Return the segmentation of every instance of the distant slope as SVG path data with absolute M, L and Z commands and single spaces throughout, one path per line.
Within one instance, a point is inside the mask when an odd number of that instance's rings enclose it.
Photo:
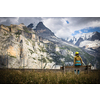
M 76 51 L 79 51 L 80 52 L 80 56 L 82 56 L 82 58 L 85 64 L 92 63 L 92 65 L 95 63 L 94 58 L 93 56 L 89 54 L 84 50 L 84 51 L 80 48 L 78 47 L 83 40 L 84 42 L 83 38 L 80 38 L 77 43 L 77 46 L 76 46 L 73 44 L 63 39 L 56 37 L 52 31 L 46 27 L 44 25 L 41 21 L 37 26 L 35 30 L 37 35 L 38 35 L 44 38 L 45 39 L 49 40 L 50 41 L 56 45 L 58 46 L 59 50 L 57 51 L 59 54 L 59 56 L 57 57 L 65 58 L 65 62 L 68 61 L 69 62 L 73 62 L 73 58 Z M 74 39 L 76 40 L 75 37 Z

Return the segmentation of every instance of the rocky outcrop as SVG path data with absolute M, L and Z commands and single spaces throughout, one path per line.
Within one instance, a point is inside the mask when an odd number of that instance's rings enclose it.
M 29 28 L 33 28 L 34 26 L 32 23 L 27 26 Z
M 0 31 L 4 30 L 9 32 L 10 31 L 9 28 L 3 25 L 0 25 Z

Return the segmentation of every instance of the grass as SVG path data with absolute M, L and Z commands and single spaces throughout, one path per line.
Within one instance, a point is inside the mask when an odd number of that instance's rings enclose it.
M 28 46 L 29 44 L 27 40 L 26 39 L 25 41 Z
M 11 57 L 16 58 L 16 56 L 8 55 Z
M 11 28 L 11 26 L 8 26 L 6 27 Z
M 17 28 L 17 30 L 22 31 L 21 29 Z
M 47 52 L 47 50 L 45 50 L 42 46 L 41 49 L 42 52 Z
M 63 49 L 67 49 L 73 51 L 71 52 L 80 51 L 80 49 L 75 47 L 69 46 L 64 46 L 59 48 Z
M 60 47 L 60 49 L 66 49 L 66 47 Z
M 35 42 L 32 41 L 32 46 L 35 46 Z
M 21 34 L 21 32 L 17 32 L 14 34 L 19 35 Z
M 4 32 L 4 36 L 7 36 L 9 34 L 5 33 Z
M 25 28 L 24 26 L 24 31 L 27 33 L 31 33 L 26 26 Z
M 64 74 L 65 73 L 58 71 L 60 72 L 48 71 L 38 71 L 30 70 L 32 71 L 26 70 L 18 70 L 4 69 L 0 69 L 0 84 L 100 84 L 100 71 L 95 71 L 88 74 L 82 72 L 78 75 L 76 75 L 72 72 L 67 72 Z
M 67 55 L 65 58 L 65 61 L 69 62 L 73 62 L 73 60 L 74 58 L 68 54 Z

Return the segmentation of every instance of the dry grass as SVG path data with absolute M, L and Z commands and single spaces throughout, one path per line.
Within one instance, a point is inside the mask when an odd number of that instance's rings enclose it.
M 0 70 L 0 84 L 99 84 L 100 82 L 100 71 L 95 71 L 88 74 L 86 73 L 81 72 L 79 75 L 77 75 L 72 72 L 67 72 L 64 74 L 65 73 L 58 71 L 60 72 L 46 71 L 29 71 L 15 70 L 11 70 L 7 69 L 9 70 L 5 69 L 7 70 Z

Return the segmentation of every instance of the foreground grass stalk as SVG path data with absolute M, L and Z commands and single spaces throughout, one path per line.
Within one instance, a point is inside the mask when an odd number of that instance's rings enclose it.
M 34 71 L 29 71 L 15 70 L 11 70 L 7 69 L 9 70 L 5 69 L 7 70 L 0 70 L 0 84 L 100 84 L 100 71 L 92 72 L 88 74 L 87 74 L 83 72 L 82 72 L 78 75 L 76 75 L 72 72 L 65 72 L 65 73 L 58 71 L 60 72 L 46 71 L 40 71 L 42 72 Z

